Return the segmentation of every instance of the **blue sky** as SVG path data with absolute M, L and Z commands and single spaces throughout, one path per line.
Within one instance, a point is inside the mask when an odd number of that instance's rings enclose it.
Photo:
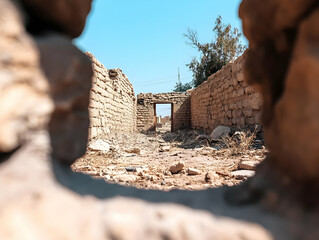
M 172 91 L 177 80 L 178 67 L 181 73 L 181 81 L 184 83 L 192 80 L 192 75 L 184 64 L 189 63 L 193 56 L 198 56 L 197 52 L 185 43 L 184 33 L 190 28 L 198 32 L 200 41 L 207 42 L 214 38 L 212 30 L 216 17 L 221 14 L 224 23 L 230 23 L 241 30 L 241 22 L 238 16 L 238 9 L 240 0 L 93 0 L 93 7 L 83 34 L 74 43 L 84 51 L 91 51 L 106 68 L 121 68 L 132 83 L 136 94 L 150 92 L 156 93 Z
M 216 18 L 221 15 L 224 23 L 228 23 L 241 30 L 241 22 L 238 16 L 238 8 L 241 0 L 94 0 L 92 11 L 88 18 L 87 24 L 83 34 L 74 42 L 81 50 L 91 52 L 107 68 L 121 68 L 134 86 L 135 94 L 152 92 L 153 93 L 171 92 L 177 80 L 178 68 L 180 69 L 182 83 L 191 82 L 192 74 L 185 65 L 190 62 L 193 56 L 198 56 L 198 52 L 185 43 L 186 40 L 183 35 L 190 28 L 197 31 L 200 42 L 207 42 L 212 40 L 214 36 L 212 31 Z M 164 113 L 165 109 L 161 110 L 161 105 L 158 110 Z

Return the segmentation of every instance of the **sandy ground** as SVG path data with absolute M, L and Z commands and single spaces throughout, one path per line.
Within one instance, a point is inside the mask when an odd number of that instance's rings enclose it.
M 232 186 L 240 183 L 246 180 L 249 175 L 254 173 L 255 166 L 263 160 L 267 151 L 264 148 L 261 141 L 257 140 L 251 143 L 251 148 L 242 152 L 235 151 L 227 146 L 222 142 L 211 141 L 210 136 L 194 131 L 180 131 L 177 133 L 155 133 L 123 135 L 112 138 L 104 141 L 109 147 L 109 149 L 95 151 L 91 148 L 85 156 L 79 159 L 73 164 L 72 169 L 77 172 L 82 172 L 98 178 L 102 178 L 109 182 L 117 183 L 138 188 L 150 189 L 169 190 L 177 188 L 192 190 L 198 190 L 223 186 L 224 185 Z M 171 172 L 171 166 L 180 162 L 182 169 L 176 173 Z M 189 168 L 193 169 L 193 173 L 188 171 Z

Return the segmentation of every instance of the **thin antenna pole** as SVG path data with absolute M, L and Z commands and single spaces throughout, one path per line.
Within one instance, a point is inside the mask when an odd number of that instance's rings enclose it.
M 180 72 L 180 68 L 178 68 L 178 83 L 181 83 L 180 78 L 181 80 Z

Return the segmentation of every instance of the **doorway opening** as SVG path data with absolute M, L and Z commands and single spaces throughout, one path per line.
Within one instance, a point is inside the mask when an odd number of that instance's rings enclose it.
M 155 131 L 161 133 L 168 132 L 172 132 L 173 130 L 173 103 L 154 103 L 154 121 Z

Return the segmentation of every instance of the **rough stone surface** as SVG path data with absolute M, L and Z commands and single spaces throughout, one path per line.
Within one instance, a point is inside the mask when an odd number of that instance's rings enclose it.
M 44 1 L 38 0 L 19 0 L 25 7 L 27 11 L 28 19 L 28 26 L 30 30 L 35 32 L 47 30 L 48 29 L 62 32 L 73 38 L 78 37 L 84 29 L 86 18 L 89 13 L 91 9 L 91 4 L 92 0 L 80 0 L 82 1 L 74 0 L 48 0 Z
M 13 240 L 36 239 L 53 239 L 81 240 L 94 239 L 98 240 L 113 239 L 134 239 L 138 240 L 159 239 L 176 239 L 180 240 L 187 239 L 239 239 L 243 237 L 251 239 L 271 240 L 271 236 L 264 228 L 257 224 L 242 222 L 225 218 L 216 217 L 206 211 L 197 211 L 181 205 L 172 203 L 158 204 L 130 198 L 115 197 L 122 194 L 131 192 L 130 197 L 152 193 L 161 198 L 169 194 L 162 192 L 153 192 L 127 188 L 100 182 L 81 175 L 76 176 L 70 172 L 66 173 L 63 167 L 56 170 L 66 183 L 80 177 L 75 181 L 83 181 L 90 187 L 92 183 L 98 191 L 110 194 L 107 200 L 100 200 L 91 196 L 82 196 L 63 187 L 56 181 L 49 159 L 45 160 L 44 156 L 48 156 L 49 149 L 44 148 L 49 141 L 49 136 L 43 136 L 33 136 L 33 140 L 17 152 L 10 160 L 0 166 L 0 187 L 3 193 L 0 197 L 0 239 Z M 25 163 L 33 170 L 31 175 L 25 169 Z M 188 196 L 180 196 L 181 200 Z
M 224 136 L 228 135 L 231 131 L 232 130 L 228 127 L 224 126 L 218 126 L 218 127 L 214 129 L 210 136 L 211 136 L 212 139 L 216 140 L 220 139 Z
M 132 85 L 125 74 L 120 69 L 108 70 L 90 53 L 87 53 L 92 62 L 94 74 L 92 81 L 92 87 L 90 93 L 90 103 L 89 107 L 90 117 L 89 138 L 90 140 L 97 139 L 105 139 L 120 133 L 130 133 L 136 131 L 136 99 Z

